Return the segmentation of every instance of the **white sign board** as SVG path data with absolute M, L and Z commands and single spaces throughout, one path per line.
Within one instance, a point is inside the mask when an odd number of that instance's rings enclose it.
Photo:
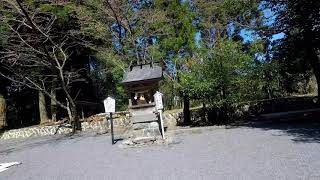
M 163 105 L 162 98 L 163 94 L 157 91 L 154 95 L 154 100 L 156 104 L 156 109 L 158 110 L 162 110 L 163 109 Z
M 114 99 L 110 97 L 109 97 L 104 100 L 104 104 L 105 112 L 107 113 L 111 113 L 115 112 L 115 99 Z
M 157 91 L 154 95 L 154 100 L 156 104 L 156 108 L 159 113 L 160 118 L 161 130 L 163 139 L 165 139 L 164 131 L 163 120 L 162 115 L 163 105 L 162 98 L 163 94 Z

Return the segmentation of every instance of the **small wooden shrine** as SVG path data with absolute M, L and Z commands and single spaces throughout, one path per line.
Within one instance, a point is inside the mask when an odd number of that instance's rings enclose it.
M 129 132 L 129 137 L 133 138 L 146 137 L 156 138 L 161 135 L 160 128 L 161 120 L 157 113 L 155 100 L 154 95 L 159 89 L 159 84 L 163 76 L 163 72 L 161 67 L 158 63 L 146 63 L 129 66 L 128 70 L 125 72 L 122 83 L 126 89 L 128 93 L 129 97 L 129 110 L 131 114 L 130 120 L 132 124 L 131 130 Z
M 159 82 L 163 77 L 163 73 L 162 69 L 159 65 L 159 63 L 147 63 L 145 64 L 131 65 L 128 69 L 124 75 L 122 83 L 125 87 L 128 93 L 129 97 L 129 109 L 139 109 L 143 108 L 154 107 L 155 105 L 153 96 L 159 88 Z

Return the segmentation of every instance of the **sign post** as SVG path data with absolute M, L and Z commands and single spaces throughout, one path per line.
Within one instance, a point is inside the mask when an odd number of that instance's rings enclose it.
M 105 113 L 109 113 L 110 117 L 111 129 L 111 136 L 112 144 L 115 144 L 114 138 L 113 123 L 112 113 L 116 112 L 115 111 L 115 99 L 111 97 L 109 97 L 105 99 L 104 102 Z
M 163 119 L 162 115 L 163 105 L 162 98 L 163 94 L 158 91 L 154 94 L 154 99 L 156 104 L 156 108 L 159 113 L 160 118 L 160 122 L 161 128 L 162 138 L 165 139 L 164 130 Z

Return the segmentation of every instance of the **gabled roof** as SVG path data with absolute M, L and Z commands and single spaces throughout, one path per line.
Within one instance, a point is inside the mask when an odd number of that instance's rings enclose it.
M 123 83 L 128 83 L 141 81 L 157 79 L 161 79 L 162 77 L 162 69 L 159 65 L 155 64 L 142 64 L 144 65 L 139 65 L 133 66 L 130 68 L 129 68 L 127 72 L 125 72 L 122 82 Z

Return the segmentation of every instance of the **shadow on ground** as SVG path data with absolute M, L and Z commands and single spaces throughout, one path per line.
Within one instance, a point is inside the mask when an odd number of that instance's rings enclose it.
M 257 122 L 248 122 L 238 123 L 227 127 L 232 128 L 237 128 L 241 127 L 252 128 L 259 128 L 267 131 L 270 130 L 279 130 L 283 132 L 285 134 L 293 137 L 292 140 L 293 141 L 297 143 L 320 143 L 320 122 L 319 118 L 315 117 L 311 117 L 313 118 L 294 120 L 281 121 Z
M 68 134 L 64 135 L 48 136 L 38 137 L 23 139 L 12 139 L 8 140 L 0 141 L 0 156 L 3 155 L 7 155 L 13 152 L 22 151 L 20 150 L 26 149 L 30 149 L 41 146 L 45 145 L 49 145 L 54 147 L 60 143 L 64 143 L 71 144 L 76 143 L 86 138 L 100 136 L 100 134 L 92 133 L 80 133 L 78 134 L 73 134 L 75 135 Z

